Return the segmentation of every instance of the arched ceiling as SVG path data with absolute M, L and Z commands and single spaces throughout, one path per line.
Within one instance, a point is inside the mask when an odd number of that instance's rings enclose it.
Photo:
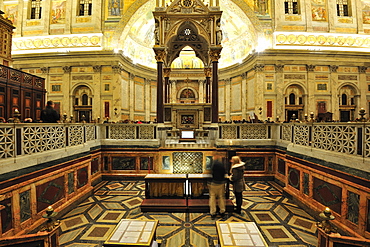
M 219 67 L 223 68 L 240 62 L 256 47 L 258 36 L 256 29 L 244 11 L 232 1 L 228 0 L 220 0 L 220 9 L 223 13 L 221 19 L 221 26 L 223 33 L 222 48 L 221 57 L 219 61 Z M 122 33 L 120 33 L 117 43 L 117 49 L 122 51 L 123 55 L 127 56 L 135 63 L 154 68 L 156 68 L 156 64 L 155 55 L 153 50 L 154 42 L 154 19 L 152 13 L 155 8 L 155 0 L 150 0 L 144 4 L 132 15 L 130 19 L 124 27 Z

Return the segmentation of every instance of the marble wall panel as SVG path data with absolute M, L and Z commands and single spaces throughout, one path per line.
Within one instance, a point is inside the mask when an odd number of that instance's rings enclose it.
M 143 84 L 135 83 L 135 111 L 144 111 L 144 86 Z
M 83 168 L 77 170 L 77 188 L 80 188 L 87 184 L 88 180 L 88 169 L 87 167 L 83 167 Z
M 112 170 L 135 170 L 135 158 L 133 157 L 113 157 L 112 160 Z
M 97 157 L 95 158 L 93 158 L 91 162 L 91 175 L 95 174 L 95 173 L 99 172 L 99 158 Z
M 230 85 L 232 86 L 231 87 L 231 110 L 232 112 L 241 111 L 242 101 L 242 97 L 241 82 Z
M 27 190 L 19 194 L 20 200 L 20 221 L 23 222 L 31 218 L 31 201 L 30 194 L 31 196 L 30 190 Z
M 286 174 L 286 164 L 285 160 L 284 160 L 280 158 L 278 160 L 278 167 L 277 171 L 281 174 L 285 176 Z
M 242 161 L 246 163 L 245 166 L 246 171 L 263 171 L 264 169 L 264 167 L 265 157 L 241 157 Z
M 315 177 L 314 176 L 313 183 L 313 199 L 314 199 L 323 205 L 330 208 L 339 214 L 341 214 L 342 192 L 342 188 L 322 180 Z
M 74 183 L 75 179 L 74 176 L 74 172 L 70 172 L 69 174 L 68 172 L 68 194 L 70 194 L 74 192 L 75 191 L 74 187 Z
M 359 214 L 360 196 L 354 192 L 348 191 L 347 204 L 347 214 L 346 218 L 350 221 L 355 224 L 358 224 L 359 222 Z
M 309 174 L 307 173 L 303 173 L 303 182 L 302 180 L 303 192 L 304 194 L 309 195 Z
M 43 210 L 49 206 L 57 202 L 63 198 L 64 196 L 64 178 L 62 175 L 61 177 L 51 180 L 37 186 L 36 186 L 37 208 L 37 212 L 39 212 Z
M 288 184 L 293 187 L 297 189 L 298 190 L 300 190 L 300 171 L 294 168 L 290 167 L 288 169 Z
M 1 227 L 2 233 L 4 233 L 10 230 L 14 227 L 13 224 L 14 224 L 12 214 L 12 200 L 13 199 L 10 198 L 0 201 L 0 206 L 1 210 L 0 211 L 1 223 Z

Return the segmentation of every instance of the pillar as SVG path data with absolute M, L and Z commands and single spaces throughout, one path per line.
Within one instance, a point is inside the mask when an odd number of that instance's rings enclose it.
M 206 78 L 205 87 L 205 103 L 210 103 L 210 87 L 212 70 L 211 68 L 205 68 L 204 70 Z
M 156 117 L 157 123 L 164 123 L 164 117 L 163 119 L 164 113 L 164 108 L 163 85 L 163 65 L 165 54 L 165 52 L 163 48 L 155 48 L 154 50 L 156 54 L 155 59 L 156 57 L 157 63 L 157 112 Z
M 337 72 L 338 66 L 336 65 L 330 65 L 329 67 L 330 73 L 330 77 L 329 75 L 330 81 L 330 86 L 332 94 L 331 95 L 331 111 L 333 114 L 332 119 L 335 120 L 340 120 L 339 102 L 338 89 L 338 76 Z
M 164 103 L 170 103 L 170 99 L 171 91 L 169 79 L 171 69 L 169 68 L 164 68 L 164 80 L 165 78 L 164 87 Z

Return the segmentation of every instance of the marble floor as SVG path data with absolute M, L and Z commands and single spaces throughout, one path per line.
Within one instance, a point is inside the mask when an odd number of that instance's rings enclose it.
M 222 220 L 221 218 L 211 219 L 210 214 L 198 213 L 142 213 L 139 208 L 144 196 L 144 180 L 139 181 L 106 181 L 101 183 L 90 197 L 61 218 L 61 225 L 60 246 L 65 247 L 97 247 L 102 245 L 119 221 L 124 218 L 139 219 L 156 219 L 160 221 L 157 230 L 157 241 L 161 247 L 214 247 L 217 243 L 217 236 L 215 224 L 215 220 Z M 226 221 L 238 222 L 243 221 L 252 221 L 257 224 L 266 242 L 269 247 L 312 247 L 317 246 L 317 231 L 315 218 L 306 212 L 283 195 L 277 188 L 273 182 L 264 181 L 247 183 L 247 189 L 243 194 L 243 210 L 242 215 L 234 214 L 228 215 Z

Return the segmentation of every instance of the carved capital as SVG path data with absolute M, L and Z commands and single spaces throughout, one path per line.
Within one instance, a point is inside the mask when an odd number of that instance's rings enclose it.
M 257 72 L 263 72 L 264 70 L 265 65 L 263 64 L 257 64 L 254 66 L 254 70 Z
M 211 49 L 209 52 L 210 60 L 213 62 L 217 62 L 220 58 L 221 49 Z
M 64 73 L 70 73 L 71 71 L 71 66 L 64 66 L 63 69 Z
M 155 60 L 156 58 L 157 62 L 164 62 L 166 54 L 166 51 L 163 49 L 154 49 L 154 51 L 156 55 L 155 56 Z
M 212 73 L 212 69 L 210 68 L 204 68 L 204 72 L 206 77 L 211 77 Z
M 170 84 L 176 84 L 176 80 L 170 80 L 170 82 L 169 80 Z
M 329 66 L 330 72 L 335 73 L 337 72 L 338 66 L 336 65 L 331 65 Z
M 358 69 L 359 69 L 359 73 L 366 73 L 367 67 L 365 66 L 359 66 Z
M 284 65 L 280 64 L 276 64 L 275 67 L 275 71 L 279 73 L 282 73 L 283 71 Z
M 164 77 L 170 77 L 171 68 L 165 68 L 163 69 Z
M 97 65 L 93 66 L 94 73 L 95 71 L 96 73 L 101 72 L 102 66 L 100 65 Z
M 47 67 L 41 67 L 41 70 L 43 74 L 47 74 L 49 72 L 49 68 Z
M 316 66 L 314 65 L 306 65 L 306 70 L 310 72 L 313 72 Z
M 133 81 L 135 77 L 135 74 L 131 73 L 130 72 L 129 78 L 132 82 Z
M 225 85 L 229 85 L 227 86 L 231 85 L 231 80 L 232 79 L 229 78 L 225 79 Z
M 112 68 L 114 73 L 120 73 L 122 69 L 120 65 L 113 65 Z
M 241 74 L 242 79 L 245 80 L 247 77 L 247 73 L 245 72 Z

